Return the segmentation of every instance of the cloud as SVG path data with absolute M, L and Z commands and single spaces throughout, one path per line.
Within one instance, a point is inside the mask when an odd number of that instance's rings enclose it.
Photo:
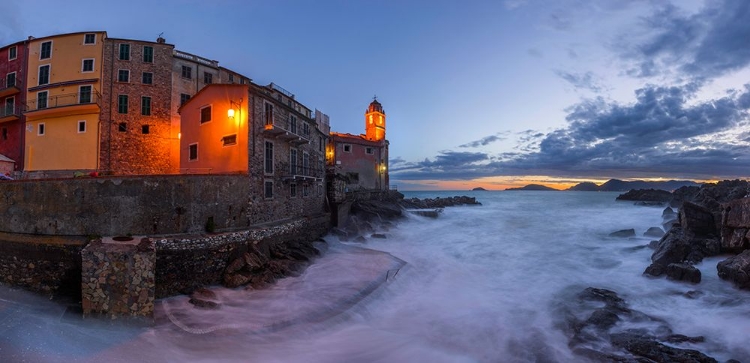
M 577 89 L 586 89 L 598 93 L 607 89 L 602 84 L 599 78 L 590 71 L 582 73 L 574 73 L 561 70 L 555 70 L 554 73 L 572 85 Z
M 541 50 L 540 50 L 537 48 L 530 48 L 525 52 L 531 56 L 537 58 L 543 58 L 544 56 L 544 55 Z
M 510 10 L 516 9 L 526 5 L 528 2 L 528 0 L 505 0 L 504 3 L 505 7 Z
M 597 98 L 582 101 L 567 110 L 567 126 L 545 134 L 529 130 L 517 134 L 519 145 L 527 145 L 518 151 L 495 155 L 444 151 L 433 160 L 415 163 L 392 176 L 396 179 L 472 179 L 485 176 L 508 175 L 547 175 L 561 177 L 595 177 L 599 178 L 662 177 L 705 179 L 746 177 L 750 166 L 750 134 L 747 130 L 750 105 L 750 85 L 741 90 L 729 92 L 725 97 L 695 103 L 694 97 L 699 88 L 695 82 L 678 86 L 665 87 L 649 85 L 635 91 L 636 101 L 631 104 L 622 104 Z
M 475 148 L 481 146 L 485 146 L 492 143 L 499 141 L 505 140 L 507 138 L 501 135 L 505 133 L 496 133 L 498 134 L 491 135 L 483 138 L 479 140 L 474 141 L 458 146 L 464 148 Z
M 643 20 L 647 35 L 645 40 L 629 31 L 621 36 L 614 46 L 622 50 L 621 54 L 634 63 L 625 73 L 637 77 L 649 77 L 676 74 L 696 80 L 708 80 L 745 67 L 750 63 L 750 47 L 746 46 L 750 35 L 750 2 L 743 0 L 718 0 L 709 2 L 696 14 L 685 14 L 671 3 L 664 4 L 651 16 Z M 637 41 L 632 44 L 629 38 Z

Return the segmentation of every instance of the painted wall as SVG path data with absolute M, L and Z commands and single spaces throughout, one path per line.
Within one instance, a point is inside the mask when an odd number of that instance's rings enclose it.
M 29 40 L 28 74 L 26 82 L 28 86 L 25 138 L 25 171 L 50 170 L 98 169 L 98 142 L 100 103 L 99 97 L 102 72 L 102 54 L 105 32 L 82 32 Z M 81 86 L 92 86 L 91 104 L 79 104 L 79 94 Z M 39 85 L 39 66 L 50 65 L 49 84 Z M 52 41 L 51 57 L 47 59 L 40 59 L 41 45 L 48 41 Z M 48 91 L 48 103 L 46 109 L 40 109 L 37 100 L 38 92 Z M 93 71 L 83 71 L 83 63 L 84 59 L 94 59 Z M 95 34 L 95 44 L 84 44 L 85 34 Z M 86 131 L 78 134 L 78 121 L 86 120 Z M 45 127 L 44 135 L 39 135 L 39 123 L 44 123 Z
M 5 117 L 0 117 L 0 129 L 0 154 L 4 155 L 15 161 L 15 170 L 22 170 L 24 163 L 23 159 L 24 135 L 23 131 L 24 117 L 22 112 L 26 99 L 26 94 L 25 90 L 26 80 L 26 67 L 27 47 L 25 42 L 19 42 L 0 49 L 0 91 L 6 95 L 0 98 L 0 107 L 4 107 L 0 115 Z M 15 88 L 7 86 L 7 76 L 11 73 L 15 73 Z M 11 48 L 15 48 L 16 55 L 16 59 L 9 59 L 9 52 Z M 10 111 L 5 109 L 8 99 L 11 99 L 14 108 Z M 7 117 L 6 115 L 17 115 Z
M 181 108 L 180 168 L 182 173 L 197 173 L 202 174 L 209 173 L 248 172 L 248 127 L 247 86 L 241 85 L 228 85 L 214 84 L 204 88 Z M 201 123 L 201 112 L 206 107 L 211 107 L 211 121 Z M 198 155 L 197 160 L 190 160 L 189 155 L 190 145 L 197 145 Z M 236 144 L 225 145 L 224 138 L 231 135 L 236 135 Z M 229 117 L 227 111 L 231 108 L 235 110 L 234 117 Z M 242 102 L 240 106 L 230 105 L 230 101 L 238 103 Z
M 333 149 L 333 161 L 332 166 L 336 174 L 338 174 L 349 177 L 350 181 L 347 186 L 350 189 L 377 189 L 382 190 L 387 189 L 388 185 L 387 176 L 387 141 L 373 142 L 365 140 L 361 137 L 352 135 L 336 134 L 331 135 L 331 146 Z M 352 180 L 352 174 L 357 174 L 357 180 Z M 371 150 L 371 154 L 366 153 L 368 148 Z M 344 151 L 346 147 L 351 151 Z

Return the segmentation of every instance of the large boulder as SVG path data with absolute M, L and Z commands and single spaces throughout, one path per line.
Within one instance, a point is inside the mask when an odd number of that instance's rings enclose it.
M 669 203 L 670 207 L 677 208 L 681 208 L 683 201 L 693 201 L 700 190 L 701 187 L 697 186 L 684 186 L 675 190 L 672 194 L 672 198 Z
M 680 208 L 679 217 L 680 223 L 683 229 L 698 235 L 705 235 L 718 234 L 715 225 L 713 215 L 710 210 L 702 206 L 689 202 L 684 202 L 681 210 Z
M 722 228 L 721 232 L 722 240 L 722 248 L 724 252 L 731 252 L 738 253 L 746 249 L 750 248 L 750 198 L 743 198 L 726 203 L 722 205 Z
M 745 289 L 750 289 L 750 250 L 745 250 L 744 252 L 720 262 L 717 265 L 718 276 L 723 279 L 731 281 L 740 288 Z
M 648 267 L 644 273 L 654 276 L 659 276 L 666 272 L 666 266 L 673 263 L 680 263 L 686 260 L 692 249 L 689 241 L 683 233 L 683 228 L 675 226 L 671 229 L 660 239 L 656 249 L 651 258 L 653 264 Z
M 646 237 L 650 237 L 661 238 L 665 233 L 663 229 L 659 227 L 649 227 L 648 230 L 644 232 L 644 236 Z
M 667 277 L 672 280 L 683 281 L 694 283 L 699 283 L 701 280 L 701 272 L 695 267 L 689 264 L 683 263 L 673 263 L 668 265 L 667 264 L 666 273 Z
M 630 329 L 623 332 L 615 333 L 610 336 L 612 345 L 622 348 L 637 357 L 647 358 L 651 361 L 660 362 L 681 362 L 712 363 L 718 362 L 716 360 L 696 350 L 675 348 L 661 343 L 654 337 L 639 330 Z
M 634 229 L 623 229 L 625 230 L 620 230 L 613 232 L 609 234 L 609 237 L 613 237 L 624 238 L 634 237 L 636 234 Z

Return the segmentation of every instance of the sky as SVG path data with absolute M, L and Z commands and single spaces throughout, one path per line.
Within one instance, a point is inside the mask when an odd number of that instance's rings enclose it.
M 653 0 L 593 1 L 573 0 L 422 1 L 232 0 L 86 1 L 0 0 L 0 43 L 7 44 L 33 36 L 38 37 L 69 32 L 105 30 L 110 37 L 153 40 L 160 34 L 178 49 L 215 60 L 261 84 L 275 83 L 295 94 L 297 100 L 330 116 L 332 130 L 355 134 L 364 133 L 364 111 L 376 95 L 387 115 L 391 182 L 401 190 L 468 189 L 479 186 L 497 190 L 534 183 L 563 188 L 582 181 L 602 182 L 611 179 L 687 179 L 699 181 L 748 178 L 750 167 L 750 0 Z

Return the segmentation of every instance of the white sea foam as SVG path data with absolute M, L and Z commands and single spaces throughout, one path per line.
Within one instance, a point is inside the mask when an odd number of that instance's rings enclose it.
M 210 312 L 194 308 L 181 296 L 157 304 L 157 324 L 150 328 L 106 326 L 62 317 L 61 307 L 4 289 L 0 291 L 0 356 L 29 361 L 271 362 L 566 362 L 582 360 L 570 352 L 566 335 L 556 327 L 556 307 L 566 303 L 565 296 L 589 286 L 615 290 L 632 308 L 667 321 L 678 334 L 706 336 L 706 342 L 688 346 L 720 359 L 750 360 L 747 338 L 750 333 L 750 293 L 738 290 L 716 276 L 716 263 L 724 257 L 709 258 L 699 265 L 704 279 L 698 286 L 641 276 L 653 250 L 632 248 L 648 244 L 651 238 L 609 238 L 608 233 L 633 227 L 639 237 L 650 227 L 660 225 L 662 208 L 644 207 L 614 200 L 616 193 L 574 192 L 469 192 L 485 205 L 447 208 L 437 220 L 413 217 L 384 232 L 388 239 L 370 239 L 361 246 L 390 253 L 408 264 L 366 300 L 341 300 L 342 296 L 355 295 L 364 280 L 374 279 L 382 271 L 393 269 L 386 260 L 367 265 L 352 259 L 346 248 L 330 235 L 331 251 L 299 277 L 285 279 L 268 291 L 215 289 L 224 307 Z M 692 300 L 683 294 L 693 289 L 703 293 Z M 286 325 L 273 325 L 281 319 Z M 279 329 L 257 329 L 271 326 Z

